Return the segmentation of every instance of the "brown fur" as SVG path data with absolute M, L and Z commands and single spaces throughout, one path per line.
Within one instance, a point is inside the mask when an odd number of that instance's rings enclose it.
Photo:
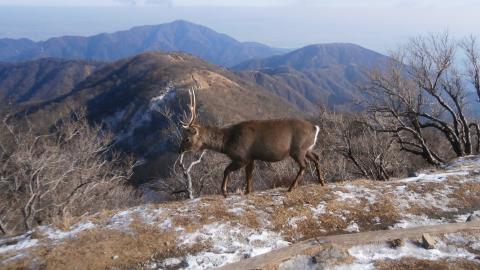
M 290 156 L 296 161 L 299 166 L 299 171 L 296 177 L 290 186 L 289 191 L 295 188 L 302 177 L 306 167 L 305 157 L 314 162 L 316 169 L 319 182 L 324 186 L 324 182 L 319 167 L 319 157 L 312 149 L 316 139 L 317 129 L 314 125 L 304 120 L 294 119 L 278 119 L 274 120 L 254 120 L 242 122 L 228 127 L 222 128 L 203 126 L 192 124 L 187 129 L 182 142 L 180 152 L 191 151 L 197 151 L 207 149 L 223 153 L 229 157 L 232 161 L 225 170 L 222 187 L 223 195 L 227 196 L 228 175 L 232 172 L 242 168 L 246 166 L 246 175 L 247 193 L 252 192 L 252 173 L 254 166 L 254 160 L 260 160 L 270 162 L 275 162 L 283 160 Z

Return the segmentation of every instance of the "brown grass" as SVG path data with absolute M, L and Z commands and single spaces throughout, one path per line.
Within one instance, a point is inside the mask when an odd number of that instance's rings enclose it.
M 13 261 L 6 265 L 2 265 L 1 268 L 3 270 L 15 270 L 32 269 L 33 262 L 29 257 L 28 259 L 18 260 Z M 2 261 L 6 259 L 1 256 L 0 257 L 0 261 Z
M 40 248 L 33 251 L 36 257 L 44 258 L 40 268 L 45 269 L 106 269 L 107 267 L 122 268 L 130 268 L 153 257 L 159 260 L 171 257 L 183 256 L 189 253 L 195 253 L 206 248 L 205 243 L 197 244 L 179 249 L 177 241 L 177 234 L 174 232 L 163 232 L 156 228 L 134 220 L 130 226 L 132 232 L 122 232 L 115 230 L 99 229 L 86 231 L 79 234 L 75 239 L 71 239 L 50 249 L 46 248 Z M 116 255 L 118 258 L 114 259 Z
M 449 206 L 452 207 L 461 208 L 470 210 L 471 209 L 476 209 L 480 208 L 480 183 L 464 183 L 457 187 L 454 192 L 448 195 L 448 197 L 453 199 Z
M 399 260 L 387 260 L 379 261 L 375 262 L 375 266 L 377 270 L 393 270 L 391 269 L 400 270 L 433 270 L 431 269 L 440 270 L 476 270 L 480 269 L 480 263 L 478 262 L 461 259 L 453 260 L 434 260 L 436 261 L 428 260 L 418 259 L 410 257 L 406 257 Z

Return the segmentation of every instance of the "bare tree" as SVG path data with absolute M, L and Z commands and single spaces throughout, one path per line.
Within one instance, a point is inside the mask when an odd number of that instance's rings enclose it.
M 394 138 L 388 134 L 374 130 L 368 125 L 366 116 L 361 114 L 336 113 L 325 110 L 321 113 L 320 120 L 322 133 L 321 137 L 326 140 L 325 144 L 329 146 L 331 150 L 327 157 L 333 159 L 337 154 L 345 161 L 334 159 L 334 163 L 338 165 L 344 163 L 348 164 L 343 169 L 347 172 L 342 175 L 342 179 L 351 179 L 360 177 L 369 179 L 382 180 L 386 180 L 393 176 L 398 176 L 404 172 L 404 167 L 408 165 L 408 160 L 395 151 Z M 327 172 L 330 171 L 339 171 L 342 169 L 336 167 L 332 168 L 333 164 L 325 168 Z
M 3 129 L 9 131 L 2 134 L 0 142 L 2 150 L 0 164 L 0 192 L 2 199 L 0 203 L 0 226 L 3 233 L 28 230 L 37 225 L 51 222 L 67 216 L 74 216 L 95 212 L 102 209 L 127 205 L 137 201 L 134 190 L 126 184 L 131 175 L 132 159 L 121 155 L 111 149 L 112 135 L 104 131 L 98 126 L 91 126 L 87 121 L 83 113 L 78 113 L 55 127 L 55 131 L 48 134 L 35 134 L 32 128 L 23 130 L 5 120 Z
M 475 89 L 480 103 L 480 49 L 477 42 L 476 38 L 473 36 L 469 36 L 471 37 L 466 38 L 461 42 L 461 46 L 464 50 L 467 57 L 466 68 L 467 66 L 467 75 Z
M 467 101 L 467 92 L 459 72 L 454 65 L 456 44 L 449 38 L 448 34 L 414 38 L 402 49 L 391 55 L 392 61 L 380 71 L 373 71 L 370 75 L 370 84 L 368 90 L 371 99 L 368 106 L 376 130 L 390 133 L 394 135 L 402 150 L 421 156 L 432 165 L 439 165 L 445 161 L 445 157 L 438 153 L 428 144 L 425 134 L 427 129 L 432 129 L 442 135 L 449 144 L 451 149 L 456 156 L 470 155 L 474 152 L 473 148 L 471 130 L 476 124 L 470 123 L 466 115 Z

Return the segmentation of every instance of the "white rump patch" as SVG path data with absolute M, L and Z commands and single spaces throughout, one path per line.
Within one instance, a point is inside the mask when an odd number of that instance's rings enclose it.
M 308 150 L 312 150 L 315 145 L 317 141 L 318 134 L 320 129 L 319 126 L 315 125 L 317 126 L 315 126 L 316 130 L 313 144 L 308 148 Z

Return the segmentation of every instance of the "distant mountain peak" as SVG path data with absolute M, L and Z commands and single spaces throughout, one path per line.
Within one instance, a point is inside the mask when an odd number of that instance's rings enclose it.
M 351 43 L 328 43 L 324 44 L 317 44 L 309 45 L 282 55 L 277 55 L 262 59 L 257 59 L 249 60 L 233 68 L 237 70 L 248 70 L 277 69 L 281 67 L 286 67 L 301 71 L 304 70 L 324 68 L 336 65 L 358 64 L 366 66 L 370 66 L 386 58 L 385 56 L 373 51 Z
M 53 38 L 43 41 L 36 42 L 26 39 L 0 39 L 0 61 L 18 61 L 33 60 L 46 57 L 52 57 L 68 59 L 79 59 L 109 61 L 114 61 L 148 51 L 174 52 L 176 51 L 189 53 L 215 64 L 222 66 L 230 67 L 250 59 L 263 58 L 286 52 L 286 50 L 274 48 L 259 43 L 247 42 L 241 42 L 225 34 L 219 33 L 207 27 L 184 20 L 177 20 L 169 23 L 133 27 L 129 29 L 112 33 L 104 33 L 86 37 L 78 36 L 66 36 Z
M 256 83 L 285 98 L 302 110 L 315 112 L 320 103 L 337 109 L 346 108 L 350 110 L 355 108 L 354 101 L 363 95 L 358 88 L 359 84 L 363 83 L 367 80 L 366 73 L 369 69 L 387 60 L 387 57 L 352 43 L 330 43 L 326 44 L 314 44 L 295 50 L 283 55 L 274 56 L 267 58 L 247 61 L 235 67 L 239 75 Z

